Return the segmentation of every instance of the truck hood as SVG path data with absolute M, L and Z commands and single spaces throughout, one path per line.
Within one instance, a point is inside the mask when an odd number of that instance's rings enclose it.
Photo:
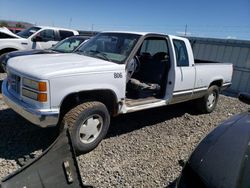
M 12 37 L 17 38 L 22 38 L 12 32 L 8 29 L 5 27 L 1 27 L 0 29 L 0 33 L 3 33 L 10 36 L 10 38 L 14 38 Z
M 29 77 L 32 77 L 40 79 L 47 79 L 52 77 L 67 76 L 71 76 L 77 74 L 98 72 L 111 71 L 119 70 L 121 65 L 100 59 L 72 53 L 68 54 L 43 54 L 28 56 L 22 56 L 16 57 L 9 59 L 7 66 L 7 70 L 13 71 Z

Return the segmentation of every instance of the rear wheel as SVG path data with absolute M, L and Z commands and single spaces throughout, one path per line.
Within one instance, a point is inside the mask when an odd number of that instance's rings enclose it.
M 197 100 L 197 104 L 198 110 L 202 112 L 203 113 L 211 113 L 215 108 L 217 104 L 219 96 L 219 90 L 218 86 L 212 85 L 214 86 L 210 86 L 208 90 L 206 95 L 200 99 Z
M 73 145 L 77 154 L 81 154 L 86 153 L 94 149 L 101 141 L 106 135 L 109 127 L 110 121 L 110 117 L 108 111 L 106 107 L 103 103 L 97 102 L 87 102 L 79 105 L 69 111 L 64 117 L 62 122 L 63 126 L 68 126 L 71 133 Z

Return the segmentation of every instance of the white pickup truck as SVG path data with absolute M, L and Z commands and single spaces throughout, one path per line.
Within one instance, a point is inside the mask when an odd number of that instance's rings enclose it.
M 190 44 L 188 39 L 174 36 L 152 33 L 122 32 L 102 32 L 85 43 L 76 53 L 66 54 L 53 54 L 16 57 L 9 60 L 7 67 L 7 76 L 2 85 L 2 92 L 5 102 L 15 111 L 31 122 L 42 127 L 55 126 L 70 126 L 74 147 L 78 153 L 84 153 L 94 149 L 105 136 L 108 130 L 111 116 L 187 101 L 195 99 L 200 110 L 205 113 L 213 112 L 221 90 L 230 86 L 233 69 L 232 64 L 225 64 L 213 62 L 195 61 Z
M 11 32 L 6 28 L 4 28 L 0 29 L 0 55 L 13 51 L 20 50 L 42 49 L 47 49 L 51 47 L 59 41 L 68 37 L 79 34 L 78 31 L 73 30 L 54 27 L 40 26 L 36 26 L 32 27 L 15 34 Z

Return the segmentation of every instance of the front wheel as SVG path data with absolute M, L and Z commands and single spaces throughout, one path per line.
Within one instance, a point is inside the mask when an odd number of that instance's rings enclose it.
M 219 96 L 219 90 L 218 86 L 213 85 L 215 86 L 210 86 L 208 90 L 206 95 L 200 99 L 197 100 L 197 104 L 198 110 L 202 112 L 203 113 L 211 113 L 215 108 L 217 104 Z
M 96 148 L 101 141 L 106 135 L 109 127 L 110 121 L 110 116 L 108 111 L 106 107 L 103 103 L 94 101 L 96 102 L 89 102 L 83 103 L 70 110 L 64 117 L 62 121 L 62 126 L 68 126 L 71 133 L 72 141 L 75 150 L 78 155 L 86 153 Z

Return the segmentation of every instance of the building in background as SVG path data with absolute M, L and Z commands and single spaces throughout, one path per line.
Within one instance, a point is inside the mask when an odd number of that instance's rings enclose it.
M 17 21 L 16 21 L 0 20 L 0 27 L 5 27 L 7 28 L 14 33 L 20 32 L 21 31 L 34 25 L 32 24 L 27 22 Z

